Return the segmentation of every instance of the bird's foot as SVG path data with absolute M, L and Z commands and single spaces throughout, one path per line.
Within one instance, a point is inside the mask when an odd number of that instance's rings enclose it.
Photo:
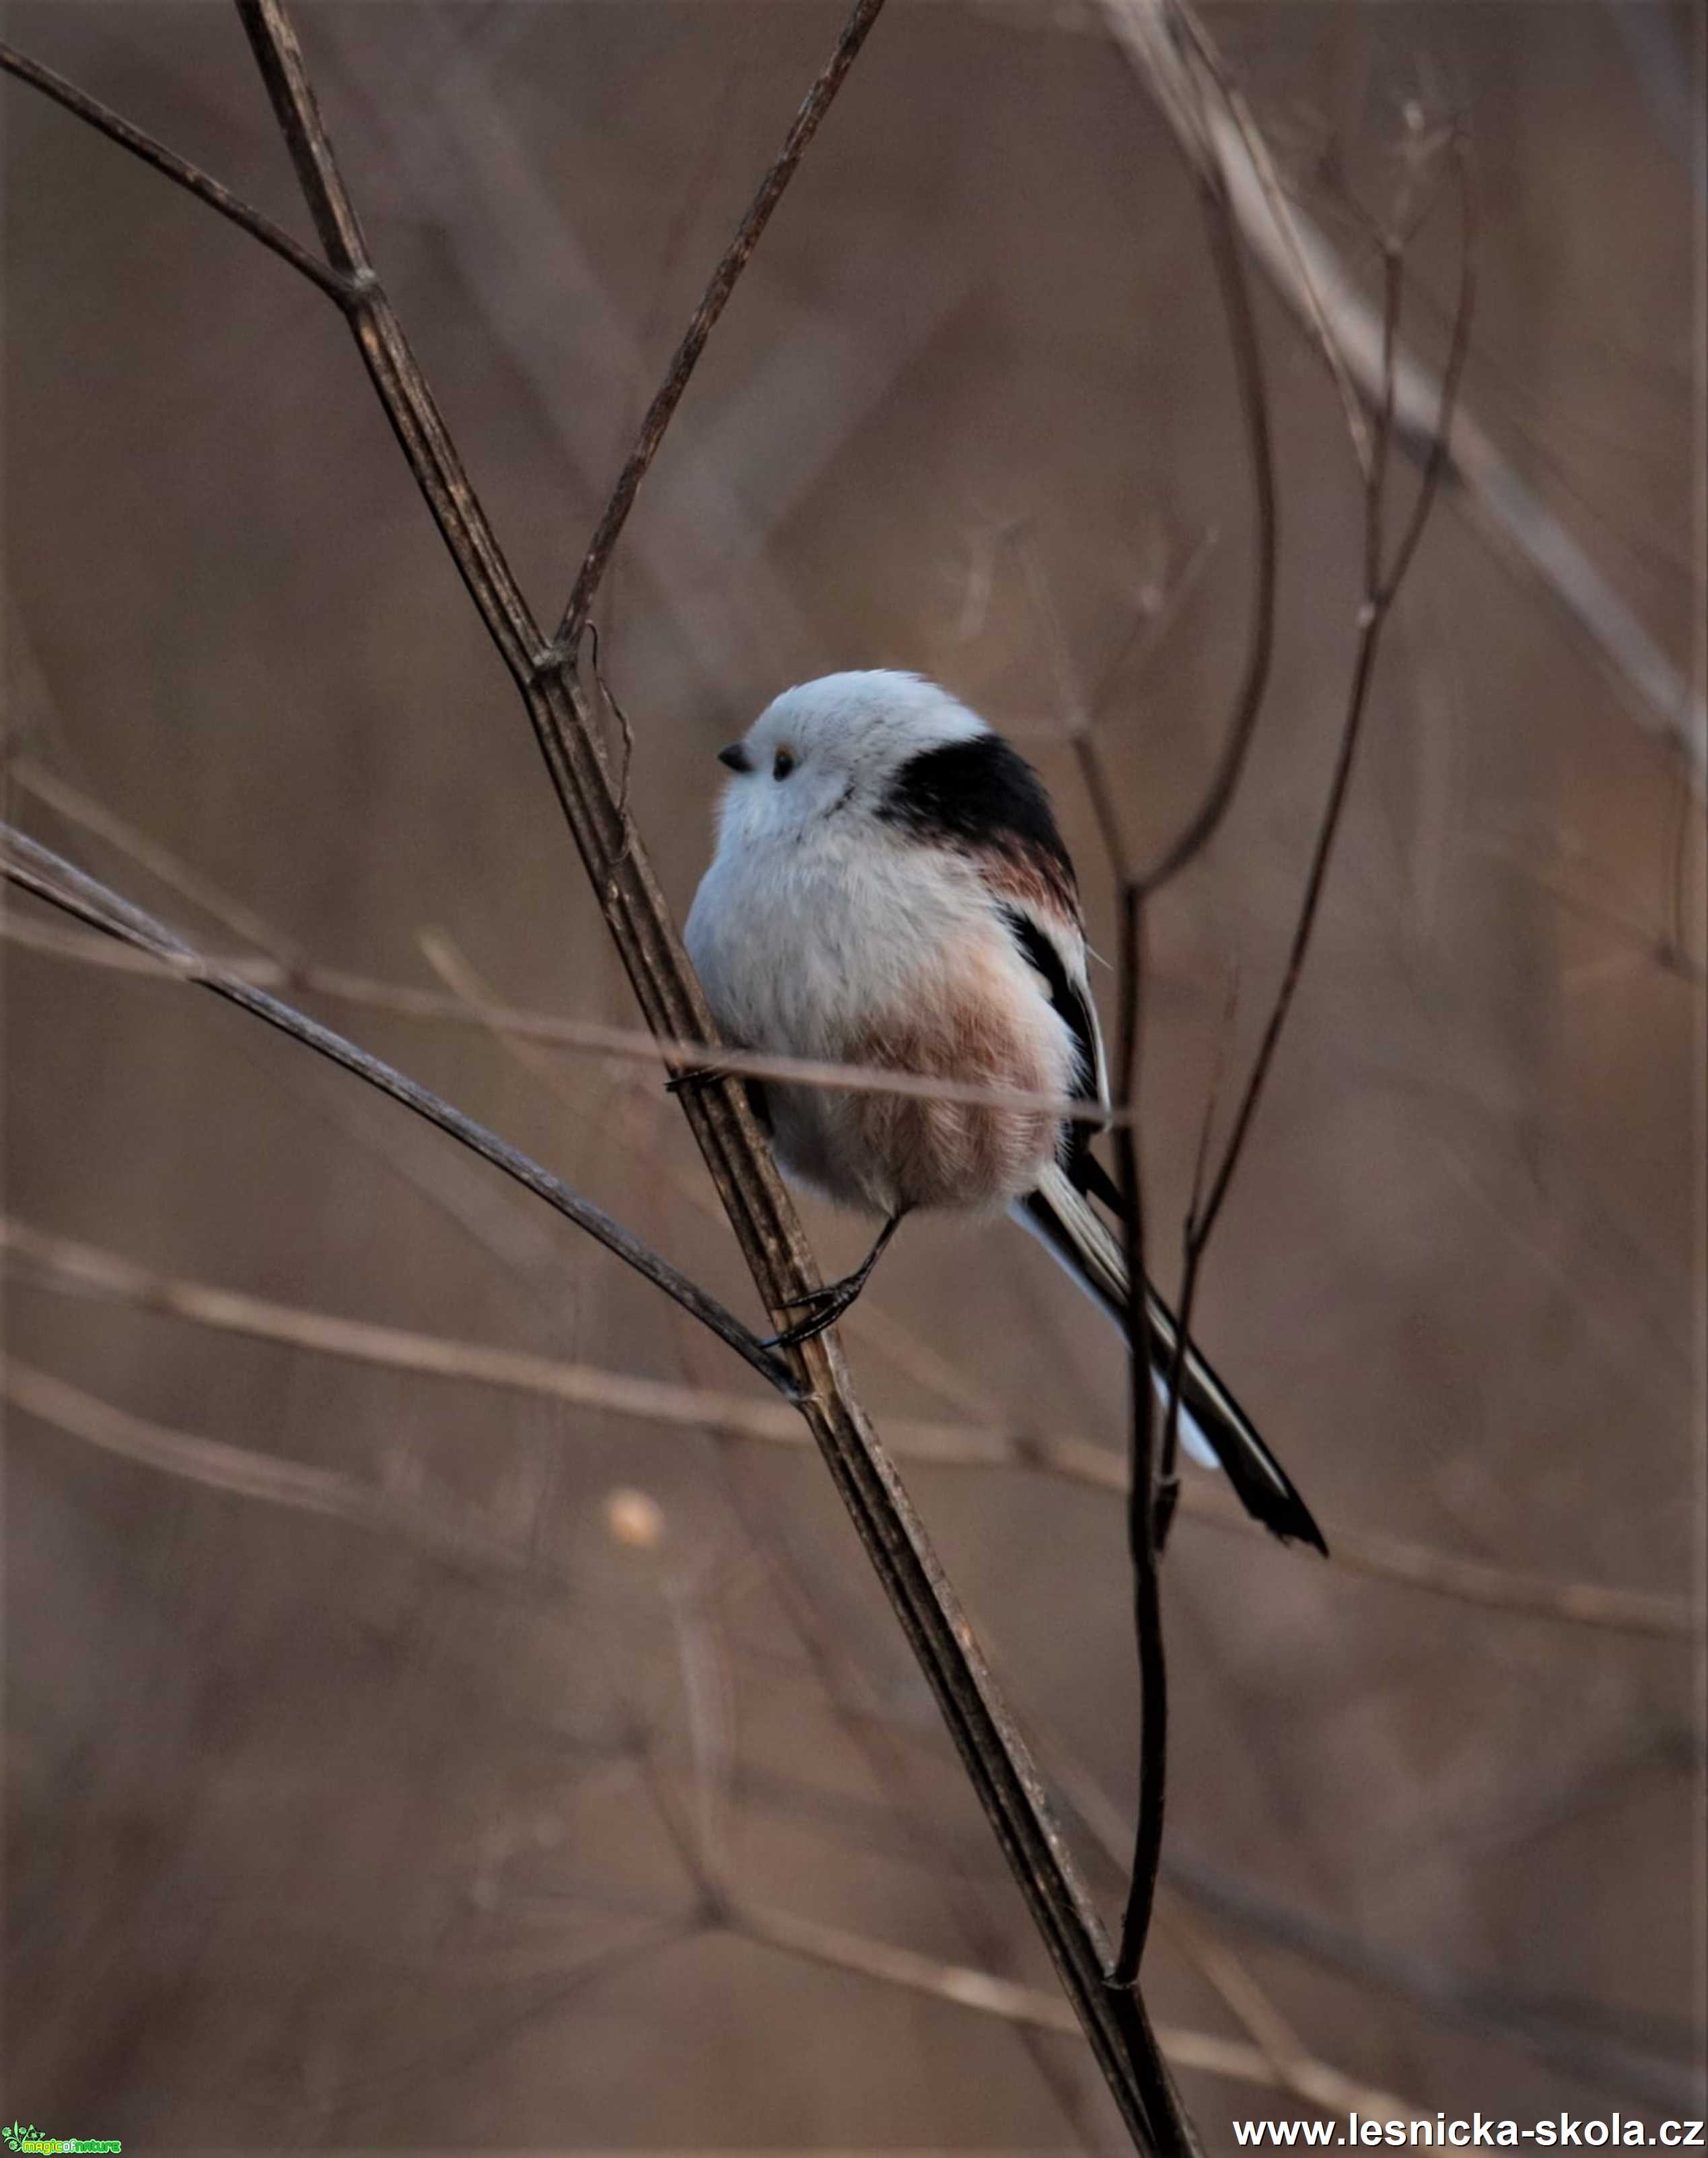
M 808 1309 L 812 1316 L 777 1334 L 763 1345 L 769 1349 L 795 1348 L 818 1337 L 837 1322 L 857 1298 L 864 1283 L 866 1271 L 863 1271 L 787 1301 L 782 1308 L 786 1310 Z
M 716 1064 L 705 1064 L 689 1066 L 666 1079 L 665 1088 L 666 1093 L 679 1094 L 698 1091 L 733 1076 L 726 1066 Z
M 905 1205 L 889 1218 L 864 1262 L 855 1271 L 839 1280 L 787 1301 L 782 1309 L 812 1309 L 813 1317 L 780 1333 L 764 1345 L 770 1348 L 793 1348 L 818 1337 L 836 1322 L 856 1300 L 909 1210 Z

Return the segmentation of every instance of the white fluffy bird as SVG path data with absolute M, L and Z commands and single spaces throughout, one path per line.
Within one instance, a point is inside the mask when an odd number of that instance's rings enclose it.
M 837 674 L 785 691 L 720 758 L 734 774 L 722 800 L 717 850 L 691 908 L 685 939 L 721 1031 L 732 1045 L 800 1057 L 868 1065 L 1060 1098 L 1107 1102 L 1107 1082 L 1075 875 L 1042 784 L 1026 761 L 976 715 L 936 684 L 908 673 L 870 671 Z M 1093 1196 L 1119 1215 L 1119 1192 L 1090 1150 L 1090 1127 L 1045 1113 L 766 1082 L 749 1089 L 786 1171 L 834 1201 L 884 1221 L 864 1265 L 812 1298 L 813 1315 L 783 1338 L 801 1340 L 831 1324 L 853 1302 L 903 1218 L 915 1210 L 1006 1211 L 1042 1238 L 1081 1286 L 1124 1327 L 1127 1288 L 1122 1241 L 1095 1209 Z M 1220 1464 L 1250 1513 L 1278 1535 L 1326 1548 L 1309 1511 L 1261 1438 L 1205 1363 L 1191 1350 L 1184 1369 L 1183 1431 L 1195 1453 Z M 1148 1287 L 1153 1352 L 1159 1384 L 1173 1355 L 1174 1318 Z

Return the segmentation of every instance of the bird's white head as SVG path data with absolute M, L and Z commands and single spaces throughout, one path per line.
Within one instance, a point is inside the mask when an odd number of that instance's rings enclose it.
M 724 847 L 754 845 L 801 834 L 820 819 L 876 816 L 901 769 L 923 753 L 988 734 L 985 723 L 941 687 L 914 674 L 886 669 L 837 673 L 787 689 L 768 705 L 743 738 L 719 753 L 734 776 L 725 792 L 720 813 L 720 842 Z

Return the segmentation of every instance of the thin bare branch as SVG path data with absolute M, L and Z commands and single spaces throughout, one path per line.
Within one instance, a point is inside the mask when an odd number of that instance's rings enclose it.
M 1647 1590 L 1614 1588 L 1591 1583 L 1561 1582 L 1338 1524 L 1333 1532 L 1331 1566 L 1509 1614 L 1572 1623 L 1653 1638 L 1700 1641 L 1708 1626 L 1708 1611 L 1682 1598 Z M 1263 1534 L 1235 1503 L 1214 1489 L 1195 1484 L 1183 1491 L 1183 1510 L 1211 1526 L 1242 1534 Z
M 328 266 L 288 233 L 202 170 L 43 65 L 0 42 L 0 70 L 34 88 L 185 189 L 249 234 L 347 310 L 353 303 L 358 289 L 350 277 Z
M 1122 1248 L 1127 1287 L 1125 1325 L 1128 1350 L 1127 1541 L 1133 1575 L 1133 1617 L 1140 1686 L 1140 1805 L 1128 1896 L 1110 1983 L 1125 1987 L 1136 1982 L 1148 1929 L 1160 1854 L 1166 1781 L 1168 1672 L 1162 1632 L 1157 1531 L 1154 1404 L 1151 1381 L 1151 1313 L 1148 1297 L 1143 1190 L 1136 1126 L 1143 972 L 1143 893 L 1133 875 L 1116 795 L 1035 548 L 1024 544 L 1020 558 L 1030 597 L 1051 657 L 1063 725 L 1076 756 L 1117 891 L 1118 1009 L 1110 1112 L 1122 1211 Z
M 277 977 L 266 977 L 275 986 L 290 986 L 310 964 L 301 946 L 171 849 L 99 801 L 30 757 L 12 759 L 5 769 L 11 782 L 61 817 L 111 846 L 277 963 Z M 114 958 L 121 948 L 96 940 L 91 947 Z M 126 962 L 146 969 L 151 963 L 134 953 Z
M 1365 472 L 1364 585 L 1355 658 L 1345 715 L 1285 968 L 1209 1192 L 1204 1193 L 1202 1158 L 1195 1169 L 1191 1200 L 1183 1232 L 1184 1251 L 1175 1353 L 1170 1381 L 1166 1453 L 1176 1428 L 1181 1377 L 1205 1255 L 1244 1149 L 1301 976 L 1349 788 L 1382 631 L 1433 503 L 1442 464 L 1438 455 L 1427 457 L 1416 502 L 1391 567 L 1384 568 L 1384 524 L 1390 444 L 1395 425 L 1396 356 L 1404 287 L 1404 256 L 1399 240 L 1385 235 L 1381 245 L 1384 281 L 1382 384 L 1384 394 Z M 1453 138 L 1463 216 L 1460 287 L 1450 360 L 1442 380 L 1442 401 L 1437 416 L 1436 443 L 1443 447 L 1448 436 L 1474 308 L 1476 236 L 1467 145 L 1458 135 Z
M 1137 608 L 1130 627 L 1102 671 L 1090 700 L 1089 714 L 1094 720 L 1105 707 L 1115 682 L 1135 656 L 1143 669 L 1153 663 L 1182 617 L 1220 539 L 1217 527 L 1205 526 L 1153 605 Z
M 795 1058 L 755 1051 L 720 1048 L 709 1061 L 704 1044 L 547 1014 L 485 1004 L 323 965 L 305 957 L 292 963 L 199 953 L 192 958 L 150 952 L 142 947 L 116 948 L 44 925 L 18 919 L 0 922 L 0 937 L 29 949 L 82 963 L 168 980 L 195 981 L 209 969 L 254 987 L 292 987 L 333 1001 L 410 1020 L 489 1030 L 513 1040 L 648 1066 L 694 1070 L 710 1061 L 718 1077 L 751 1075 L 825 1090 L 895 1095 L 908 1098 L 1048 1113 L 1064 1120 L 1104 1125 L 1120 1118 L 1081 1099 L 988 1087 L 932 1074 Z
M 1186 1358 L 1189 1345 L 1189 1315 L 1183 1298 L 1183 1312 L 1178 1317 L 1169 1372 L 1156 1498 L 1158 1549 L 1164 1546 L 1179 1492 L 1177 1469 L 1179 1417 Z M 1232 1046 L 1238 995 L 1238 969 L 1231 969 L 1215 1061 L 1200 1123 L 1195 1155 L 1187 1215 L 1186 1263 L 1190 1269 L 1189 1226 L 1198 1215 L 1202 1201 L 1211 1138 Z
M 1272 2073 L 1277 2087 L 1331 2114 L 1384 2121 L 1409 2121 L 1424 2110 L 1420 2105 L 1362 2083 L 1311 2054 L 1237 1957 L 1222 1944 L 1213 1939 L 1175 1902 L 1165 1908 L 1163 1923 L 1239 2022 Z M 1467 2148 L 1491 2148 L 1487 2144 L 1473 2144 Z
M 227 1494 L 341 1520 L 369 1531 L 404 1535 L 441 1556 L 510 1571 L 527 1562 L 500 1541 L 445 1512 L 410 1502 L 341 1472 L 292 1462 L 143 1420 L 9 1355 L 0 1367 L 0 1393 L 22 1412 L 116 1456 Z
M 1700 985 L 1708 982 L 1708 966 L 1680 941 L 1681 910 L 1675 909 L 1672 926 L 1659 927 L 1625 906 L 1605 901 L 1582 889 L 1559 868 L 1530 860 L 1516 842 L 1497 834 L 1470 837 L 1466 843 L 1468 851 L 1501 860 L 1567 908 L 1623 942 L 1631 960 L 1649 963 L 1685 981 Z M 1688 787 L 1681 785 L 1680 791 L 1688 799 Z
M 1209 844 L 1232 800 L 1245 765 L 1267 687 L 1274 638 L 1279 529 L 1272 443 L 1262 350 L 1226 180 L 1218 154 L 1209 148 L 1195 163 L 1208 235 L 1228 328 L 1254 493 L 1256 561 L 1245 666 L 1215 771 L 1196 809 L 1179 834 L 1139 880 L 1141 898 L 1149 897 L 1191 862 Z
M 1350 689 L 1332 773 L 1282 977 L 1210 1189 L 1189 1231 L 1192 1246 L 1200 1253 L 1223 1205 L 1293 999 L 1311 938 L 1349 784 L 1383 628 L 1432 505 L 1443 465 L 1439 456 L 1428 457 L 1413 513 L 1391 565 L 1380 568 L 1379 546 L 1370 556 Z M 1450 434 L 1475 297 L 1476 225 L 1468 152 L 1462 142 L 1458 147 L 1463 209 L 1461 276 L 1451 358 L 1442 383 L 1442 401 L 1436 417 L 1435 441 L 1443 445 Z M 1386 405 L 1378 420 L 1377 447 L 1372 459 L 1371 496 L 1385 469 L 1382 439 L 1391 430 L 1395 415 Z M 1398 257 L 1392 257 L 1391 319 L 1396 323 L 1399 302 Z M 1189 1325 L 1188 1290 L 1182 1288 L 1182 1335 Z M 1380 503 L 1373 500 L 1370 517 L 1380 533 Z
M 0 1216 L 0 1247 L 13 1273 L 34 1286 L 146 1310 L 214 1329 L 418 1376 L 504 1388 L 670 1427 L 793 1448 L 809 1443 L 797 1414 L 782 1402 L 668 1382 L 488 1345 L 457 1340 L 295 1307 L 147 1269 L 119 1255 Z M 1708 1613 L 1664 1593 L 1556 1582 L 1334 1523 L 1330 1567 L 1497 1611 L 1660 1639 L 1693 1639 L 1702 1634 Z M 951 1423 L 902 1418 L 887 1427 L 896 1457 L 937 1468 L 1028 1469 L 1124 1497 L 1130 1480 L 1122 1457 L 1082 1437 L 988 1422 Z M 1181 1510 L 1214 1528 L 1267 1540 L 1267 1534 L 1215 1484 L 1183 1485 Z
M 395 1099 L 497 1167 L 610 1250 L 706 1326 L 788 1397 L 794 1394 L 794 1377 L 749 1329 L 710 1295 L 609 1216 L 517 1149 L 413 1080 L 262 989 L 209 964 L 166 927 L 11 827 L 0 825 L 5 880 L 110 936 L 172 962 L 194 983 L 273 1026 Z
M 1238 1959 L 1223 1944 L 1210 1939 L 1186 1908 L 1179 1891 L 1172 1889 L 1158 1907 L 1158 1921 L 1203 1972 L 1274 2073 L 1277 2086 L 1332 2113 L 1383 2119 L 1416 2118 L 1420 2107 L 1356 2081 L 1309 2052 Z M 1095 1775 L 1055 1732 L 1046 1729 L 1044 1734 L 1060 1786 L 1068 1804 L 1113 1865 L 1122 1866 L 1133 1840 L 1121 1813 Z
M 855 0 L 830 57 L 807 96 L 777 157 L 757 190 L 704 292 L 640 426 L 638 436 L 594 533 L 559 627 L 557 643 L 571 650 L 579 640 L 604 574 L 636 498 L 708 338 L 780 199 L 884 3 L 884 0 Z
M 1032 1987 L 771 1908 L 739 1900 L 726 1913 L 726 1924 L 740 1936 L 788 1954 L 1022 2026 L 1076 2036 L 1076 2028 L 1058 1999 Z M 1301 2052 L 1282 2064 L 1257 2044 L 1166 2025 L 1157 2032 L 1164 2052 L 1174 2068 L 1293 2094 L 1325 2112 L 1387 2119 L 1414 2118 L 1418 2107 L 1375 2091 Z
M 1133 1572 L 1133 1620 L 1141 1691 L 1138 1797 L 1133 1853 L 1120 1938 L 1111 1977 L 1117 1985 L 1136 1985 L 1148 1932 L 1161 1856 L 1166 1793 L 1168 1710 L 1166 1656 L 1163 1635 L 1156 1502 L 1157 1438 L 1148 1279 L 1144 1196 L 1137 1130 L 1129 1119 L 1114 1133 L 1114 1149 L 1122 1201 L 1123 1252 L 1127 1274 L 1129 1470 L 1126 1501 L 1128 1551 Z M 1142 887 L 1124 878 L 1118 896 L 1119 923 L 1117 962 L 1120 987 L 1118 1034 L 1119 1105 L 1132 1118 L 1138 1097 L 1144 937 Z

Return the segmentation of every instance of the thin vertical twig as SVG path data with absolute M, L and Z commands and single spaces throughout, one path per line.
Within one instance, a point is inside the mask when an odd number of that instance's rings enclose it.
M 1195 1240 L 1201 1249 L 1226 1200 L 1293 1002 L 1313 930 L 1355 758 L 1381 633 L 1427 521 L 1443 468 L 1445 447 L 1468 347 L 1476 290 L 1476 213 L 1468 147 L 1461 141 L 1456 149 L 1461 198 L 1461 275 L 1451 349 L 1443 376 L 1433 445 L 1411 515 L 1388 567 L 1368 581 L 1359 616 L 1359 635 L 1350 689 L 1333 770 L 1282 976 L 1217 1170 L 1197 1222 Z M 1384 467 L 1380 448 L 1374 455 L 1370 525 L 1380 533 L 1380 503 L 1374 499 L 1374 481 Z M 1391 406 L 1379 417 L 1377 442 L 1391 428 Z M 1395 271 L 1391 306 L 1397 321 L 1399 278 Z
M 1182 1302 L 1170 1366 L 1156 1493 L 1156 1540 L 1159 1552 L 1167 1542 L 1179 1497 L 1178 1459 L 1179 1421 L 1185 1361 L 1189 1345 L 1189 1316 Z M 1212 1135 L 1231 1050 L 1237 1005 L 1239 978 L 1237 967 L 1231 970 L 1215 1061 L 1195 1153 L 1187 1218 L 1189 1224 L 1197 1215 L 1203 1196 Z
M 1130 1465 L 1127 1505 L 1128 1549 L 1133 1578 L 1133 1608 L 1140 1683 L 1139 1795 L 1132 1871 L 1111 1983 L 1122 1988 L 1136 1986 L 1149 1927 L 1162 1851 L 1167 1777 L 1168 1697 L 1156 1526 L 1155 1411 L 1146 1266 L 1144 1201 L 1135 1123 L 1130 1113 L 1113 1134 L 1127 1271 Z M 1129 876 L 1120 891 L 1117 958 L 1121 983 L 1118 1030 L 1119 1103 L 1131 1113 L 1137 1102 L 1142 1017 L 1143 906 L 1141 885 Z
M 1120 1121 L 1114 1135 L 1127 1266 L 1131 1479 L 1128 1495 L 1128 1543 L 1133 1572 L 1133 1609 L 1141 1685 L 1139 1794 L 1133 1860 L 1112 1980 L 1125 1986 L 1136 1984 L 1150 1923 L 1160 1862 L 1166 1789 L 1168 1704 L 1159 1580 L 1158 1462 L 1146 1283 L 1143 1200 L 1135 1122 L 1138 1097 L 1145 904 L 1202 852 L 1221 823 L 1238 787 L 1267 691 L 1273 646 L 1280 523 L 1268 400 L 1262 352 L 1229 192 L 1204 110 L 1200 85 L 1197 107 L 1201 154 L 1194 160 L 1235 366 L 1254 493 L 1256 564 L 1245 667 L 1215 770 L 1194 813 L 1148 871 L 1133 873 L 1110 813 L 1098 813 L 1118 887 Z M 1188 1340 L 1184 1313 L 1174 1358 L 1179 1368 Z M 1081 751 L 1088 775 L 1096 767 L 1090 751 Z

